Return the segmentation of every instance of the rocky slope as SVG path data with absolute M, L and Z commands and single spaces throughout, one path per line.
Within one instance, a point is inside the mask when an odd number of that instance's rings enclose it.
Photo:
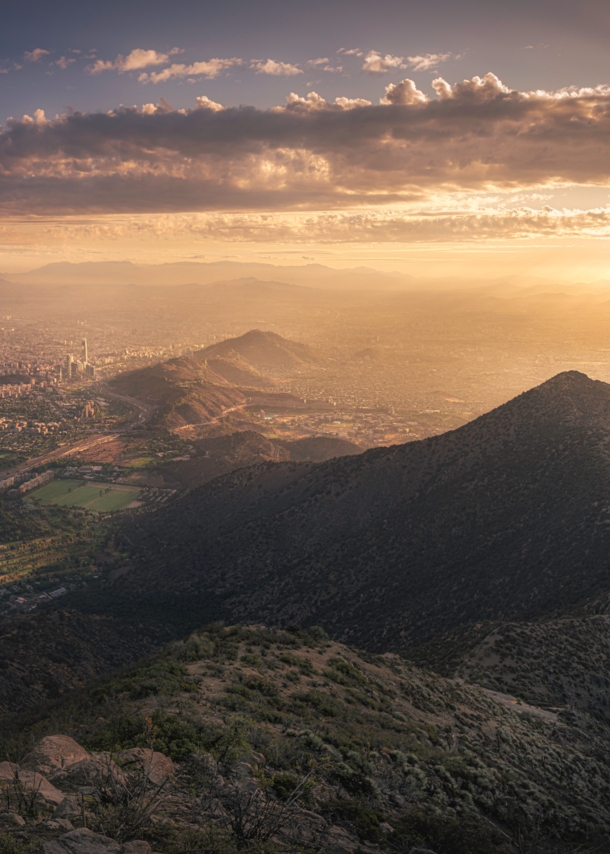
M 205 850 L 232 852 L 253 848 L 271 852 L 312 850 L 341 854 L 426 850 L 442 854 L 506 854 L 526 851 L 565 854 L 591 846 L 602 854 L 610 849 L 608 733 L 584 715 L 580 721 L 530 706 L 508 706 L 483 689 L 439 677 L 414 667 L 396 655 L 372 656 L 327 640 L 322 631 L 271 631 L 261 627 L 212 628 L 173 644 L 165 653 L 56 709 L 33 725 L 5 721 L 0 735 L 1 747 L 11 760 L 0 765 L 4 796 L 13 798 L 0 823 L 19 834 L 18 845 L 44 844 L 44 854 L 96 854 L 88 845 L 106 846 L 105 854 L 147 854 L 151 847 L 163 854 Z M 21 778 L 25 799 L 15 801 L 14 776 Z

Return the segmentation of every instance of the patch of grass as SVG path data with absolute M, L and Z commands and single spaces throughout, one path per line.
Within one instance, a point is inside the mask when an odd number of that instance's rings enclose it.
M 79 489 L 83 484 L 82 480 L 69 479 L 63 480 L 56 479 L 46 484 L 30 493 L 29 497 L 43 504 L 58 504 L 59 500 Z
M 119 488 L 115 488 L 110 484 L 87 484 L 79 480 L 56 480 L 31 493 L 31 498 L 44 505 L 52 505 L 62 507 L 79 507 L 98 512 L 110 512 L 120 510 L 124 508 L 139 496 L 139 490 L 130 490 Z

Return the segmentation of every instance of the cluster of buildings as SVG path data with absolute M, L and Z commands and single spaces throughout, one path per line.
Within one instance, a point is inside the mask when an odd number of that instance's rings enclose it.
M 81 420 L 86 420 L 95 417 L 95 404 L 93 400 L 87 400 L 83 408 L 80 416 Z
M 83 377 L 94 379 L 96 375 L 96 370 L 94 366 L 89 363 L 87 339 L 83 337 L 81 348 L 81 359 L 75 359 L 74 355 L 70 353 L 66 355 L 64 365 L 60 366 L 59 371 L 59 380 L 64 380 L 77 379 Z
M 16 398 L 31 394 L 32 392 L 46 389 L 56 387 L 57 383 L 57 379 L 53 378 L 47 380 L 37 380 L 34 378 L 30 378 L 26 381 L 12 382 L 7 382 L 3 383 L 0 376 L 0 399 Z
M 60 422 L 48 422 L 34 421 L 30 423 L 22 420 L 10 421 L 0 416 L 0 431 L 7 431 L 15 433 L 28 433 L 42 435 L 46 435 L 60 428 Z
M 0 493 L 9 490 L 9 496 L 21 496 L 49 482 L 54 479 L 55 475 L 53 471 L 46 471 L 38 475 L 36 475 L 31 472 L 25 472 L 0 480 Z M 12 487 L 16 487 L 15 489 L 9 489 Z

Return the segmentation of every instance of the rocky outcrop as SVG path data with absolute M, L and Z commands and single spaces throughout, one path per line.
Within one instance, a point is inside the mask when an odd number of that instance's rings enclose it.
M 79 828 L 69 832 L 58 838 L 42 843 L 42 854 L 150 854 L 151 850 L 150 846 L 146 841 L 136 840 L 122 845 L 108 837 L 94 832 L 86 828 Z
M 151 783 L 159 785 L 172 778 L 174 774 L 174 764 L 170 758 L 159 752 L 146 748 L 135 748 L 119 752 L 117 756 L 123 767 L 127 770 L 131 768 L 137 767 L 141 768 Z
M 63 800 L 65 795 L 60 791 L 42 775 L 34 771 L 23 769 L 12 763 L 5 761 L 0 764 L 0 783 L 4 784 L 8 793 L 7 797 L 11 798 L 16 801 L 34 798 L 34 802 L 47 806 L 57 807 Z
M 69 736 L 54 735 L 43 738 L 24 759 L 20 764 L 20 768 L 40 773 L 51 780 L 53 774 L 90 757 L 87 751 Z

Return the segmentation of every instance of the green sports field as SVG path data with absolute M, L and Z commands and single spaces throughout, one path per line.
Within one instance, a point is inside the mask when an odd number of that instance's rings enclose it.
M 93 484 L 77 480 L 55 480 L 30 493 L 30 497 L 43 504 L 70 507 L 81 507 L 101 513 L 122 510 L 139 496 L 139 489 L 131 487 L 118 486 L 111 484 L 97 483 Z

